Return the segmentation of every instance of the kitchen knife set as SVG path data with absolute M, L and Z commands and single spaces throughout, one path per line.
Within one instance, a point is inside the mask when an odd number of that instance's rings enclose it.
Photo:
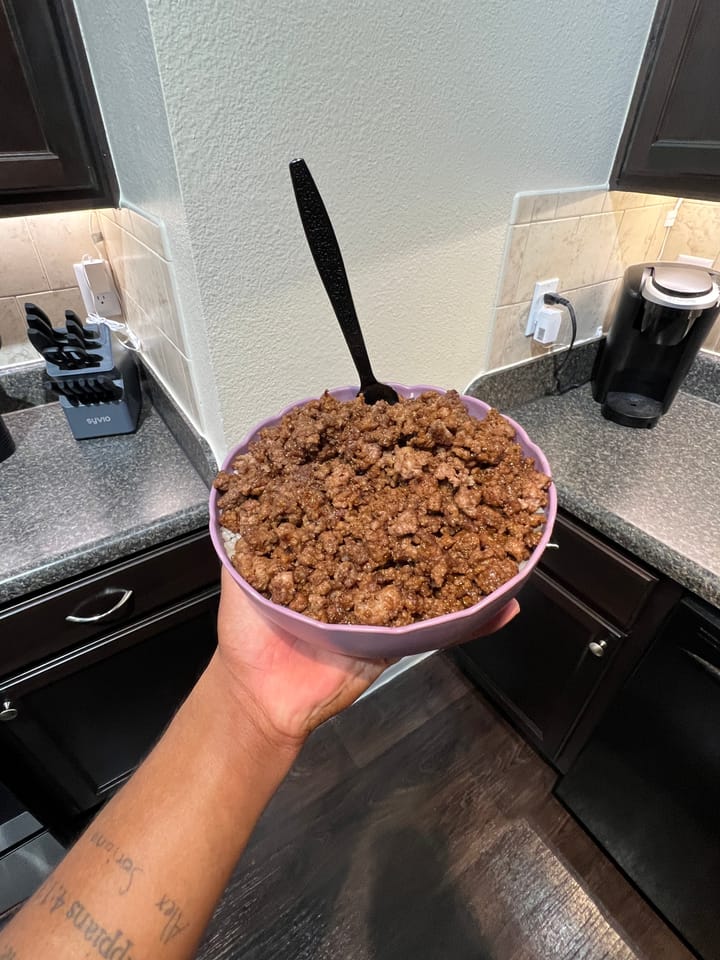
M 132 354 L 124 349 L 115 359 L 110 331 L 105 325 L 88 322 L 84 325 L 73 311 L 65 310 L 65 328 L 55 328 L 42 309 L 31 303 L 25 303 L 25 309 L 29 340 L 46 362 L 48 388 L 57 395 L 76 440 L 132 432 L 136 429 L 141 403 L 141 394 L 136 366 Z

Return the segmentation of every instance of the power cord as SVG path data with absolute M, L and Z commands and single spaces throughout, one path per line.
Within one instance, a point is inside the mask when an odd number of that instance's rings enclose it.
M 559 365 L 557 358 L 558 354 L 553 351 L 553 376 L 555 384 L 555 390 L 549 392 L 561 395 L 581 385 L 573 383 L 562 385 L 560 379 L 560 375 L 566 366 L 575 343 L 577 336 L 577 320 L 574 308 L 570 300 L 556 293 L 545 293 L 544 298 L 545 305 L 559 305 L 565 307 L 569 314 L 572 328 L 570 343 Z

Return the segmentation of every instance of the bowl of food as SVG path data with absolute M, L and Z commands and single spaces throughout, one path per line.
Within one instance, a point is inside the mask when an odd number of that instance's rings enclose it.
M 401 398 L 397 404 L 365 404 L 354 386 L 331 389 L 319 398 L 296 402 L 256 426 L 226 457 L 210 494 L 210 533 L 219 558 L 262 616 L 275 626 L 314 645 L 362 658 L 397 657 L 451 646 L 473 639 L 521 589 L 548 543 L 556 516 L 556 494 L 546 457 L 519 425 L 478 399 L 429 386 L 392 384 Z

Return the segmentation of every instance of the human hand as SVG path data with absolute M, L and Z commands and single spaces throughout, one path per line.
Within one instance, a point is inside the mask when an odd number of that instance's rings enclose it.
M 227 570 L 223 567 L 221 601 L 218 619 L 219 658 L 225 668 L 234 698 L 243 705 L 249 705 L 266 736 L 280 745 L 299 748 L 313 729 L 354 702 L 394 660 L 390 659 L 364 660 L 317 648 L 269 624 L 261 617 L 240 587 L 235 583 Z M 520 611 L 517 602 L 513 599 L 477 636 L 493 633 L 509 622 Z

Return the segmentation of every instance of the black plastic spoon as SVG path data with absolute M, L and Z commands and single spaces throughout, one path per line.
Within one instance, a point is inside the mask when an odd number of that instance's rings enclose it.
M 378 381 L 373 374 L 353 300 L 341 252 L 329 217 L 320 194 L 304 159 L 294 159 L 289 165 L 290 173 L 299 213 L 314 261 L 339 323 L 360 379 L 360 392 L 366 403 L 371 405 L 381 400 L 393 404 L 400 398 L 393 388 Z

